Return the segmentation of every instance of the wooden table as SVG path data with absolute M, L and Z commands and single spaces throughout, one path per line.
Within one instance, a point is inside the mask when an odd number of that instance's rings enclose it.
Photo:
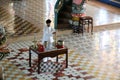
M 29 65 L 31 68 L 31 59 L 32 55 L 31 57 L 32 52 L 30 51 L 32 51 L 38 55 L 38 65 L 37 63 L 38 69 L 38 75 L 40 72 L 40 63 L 43 58 L 48 57 L 56 57 L 56 61 L 58 62 L 58 55 L 65 54 L 66 56 L 66 69 L 68 66 L 68 49 L 66 48 L 64 48 L 53 50 L 41 52 L 38 51 L 32 47 L 30 47 L 29 50 Z

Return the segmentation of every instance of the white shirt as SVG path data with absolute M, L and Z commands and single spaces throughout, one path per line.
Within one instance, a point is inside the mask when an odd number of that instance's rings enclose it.
M 44 43 L 44 41 L 47 41 L 51 43 L 54 42 L 53 36 L 53 32 L 55 32 L 55 29 L 50 26 L 50 27 L 45 26 L 43 30 L 43 36 L 42 43 Z

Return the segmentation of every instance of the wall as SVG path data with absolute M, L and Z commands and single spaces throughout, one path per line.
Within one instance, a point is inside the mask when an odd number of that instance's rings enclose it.
M 0 24 L 1 24 L 5 27 L 6 25 L 7 29 L 5 29 L 9 32 L 7 33 L 14 33 L 14 29 L 13 25 L 14 27 L 14 22 L 12 22 L 14 21 L 10 22 L 10 25 L 4 24 L 4 25 L 1 23 L 6 23 L 6 21 L 13 20 L 14 20 L 14 15 L 15 13 L 13 8 L 13 4 L 11 0 L 0 0 L 0 7 L 4 8 L 5 9 L 6 9 L 4 13 L 5 15 L 3 16 L 7 15 L 7 17 L 3 19 L 2 20 L 2 15 L 1 17 L 2 21 L 1 19 Z
M 43 25 L 44 15 L 46 14 L 42 14 L 46 11 L 45 10 L 44 8 L 46 8 L 42 6 L 45 4 L 44 1 L 40 0 L 23 0 L 21 1 L 16 1 L 14 2 L 14 6 L 15 14 L 30 22 L 36 26 L 38 27 L 42 27 Z
M 12 8 L 11 5 L 12 1 L 10 0 L 0 0 L 0 7 L 3 7 L 8 10 L 11 8 Z
M 45 20 L 44 17 L 45 14 L 42 14 L 45 12 L 45 8 L 47 8 L 43 5 L 45 5 L 45 1 L 41 0 L 17 0 L 13 2 L 14 1 L 8 0 L 0 0 L 0 7 L 2 7 L 8 10 L 13 10 L 11 11 L 14 16 L 14 14 L 17 15 L 22 18 L 30 22 L 36 26 L 38 27 L 42 27 L 44 25 L 43 20 Z
M 120 0 L 99 0 L 99 1 L 112 5 L 120 8 Z

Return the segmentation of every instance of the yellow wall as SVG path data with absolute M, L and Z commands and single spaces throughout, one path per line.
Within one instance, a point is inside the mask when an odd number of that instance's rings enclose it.
M 17 15 L 22 18 L 30 22 L 36 26 L 39 27 L 43 27 L 44 22 L 43 24 L 43 22 L 45 13 L 44 15 L 43 12 L 45 12 L 45 6 L 42 5 L 45 5 L 45 1 L 41 0 L 29 0 L 15 1 L 14 3 L 10 0 L 0 0 L 0 6 L 6 8 L 4 9 L 10 10 L 11 7 L 11 10 L 15 10 L 14 11 L 10 11 L 14 14 L 14 12 L 16 16 Z

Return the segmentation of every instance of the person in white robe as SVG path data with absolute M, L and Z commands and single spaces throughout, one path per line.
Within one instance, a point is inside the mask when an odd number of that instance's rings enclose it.
M 43 29 L 43 37 L 42 42 L 46 48 L 47 46 L 48 49 L 52 49 L 53 48 L 54 38 L 53 40 L 55 33 L 56 35 L 56 33 L 55 29 L 50 26 L 51 22 L 51 20 L 49 19 L 47 20 L 46 21 L 46 25 Z
M 49 19 L 47 20 L 46 21 L 46 26 L 44 26 L 43 30 L 43 34 L 42 43 L 45 47 L 47 49 L 52 49 L 53 48 L 54 38 L 53 40 L 55 33 L 56 35 L 56 33 L 55 29 L 50 26 L 51 22 L 51 20 Z M 49 61 L 47 60 L 52 60 L 52 58 L 48 57 L 46 58 L 45 59 L 44 57 L 43 62 Z

